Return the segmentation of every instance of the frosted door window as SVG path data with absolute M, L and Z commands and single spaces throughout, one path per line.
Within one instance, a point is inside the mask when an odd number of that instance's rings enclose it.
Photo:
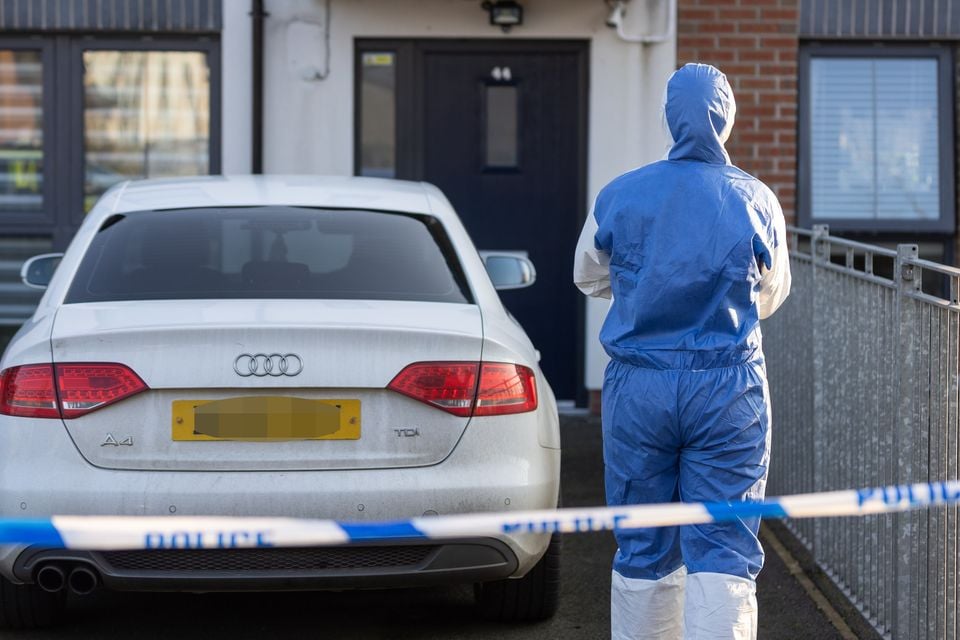
M 43 160 L 42 64 L 40 51 L 27 50 L 0 50 L 0 220 L 4 212 L 38 212 L 42 210 Z
M 486 166 L 492 168 L 515 168 L 518 163 L 518 110 L 517 89 L 516 85 L 485 85 L 485 140 Z
M 84 52 L 84 106 L 85 176 L 84 185 L 85 211 L 89 209 L 100 195 L 113 184 L 131 178 L 196 176 L 209 173 L 210 99 L 210 75 L 206 55 L 201 52 L 91 50 Z
M 811 211 L 813 219 L 937 220 L 940 216 L 939 143 L 937 60 L 925 58 L 812 58 L 810 64 Z
M 393 179 L 396 175 L 396 85 L 395 54 L 391 52 L 367 52 L 362 55 L 360 113 L 361 154 L 360 175 Z

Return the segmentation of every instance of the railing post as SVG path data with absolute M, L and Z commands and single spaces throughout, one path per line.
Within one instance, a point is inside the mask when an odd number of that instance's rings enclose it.
M 894 274 L 897 285 L 896 319 L 897 369 L 895 377 L 896 393 L 898 398 L 896 428 L 894 434 L 894 450 L 897 458 L 896 479 L 898 484 L 912 483 L 921 480 L 913 477 L 913 465 L 915 433 L 915 396 L 909 391 L 919 378 L 917 369 L 919 340 L 916 302 L 907 294 L 920 290 L 921 284 L 917 268 L 906 261 L 918 258 L 918 245 L 898 245 Z M 892 636 L 896 638 L 915 637 L 917 585 L 913 584 L 912 572 L 918 560 L 918 514 L 907 512 L 896 515 L 896 533 L 894 541 L 894 552 L 896 575 L 896 606 L 892 623 Z
M 811 312 L 812 324 L 811 336 L 813 364 L 812 378 L 813 382 L 812 432 L 813 442 L 813 492 L 825 491 L 824 474 L 824 416 L 829 407 L 824 406 L 823 368 L 828 365 L 825 338 L 829 329 L 823 314 L 825 294 L 823 276 L 818 266 L 830 262 L 829 225 L 813 225 L 810 251 L 812 272 Z M 823 533 L 820 519 L 814 519 L 813 527 L 812 551 L 815 559 L 822 558 L 823 548 Z

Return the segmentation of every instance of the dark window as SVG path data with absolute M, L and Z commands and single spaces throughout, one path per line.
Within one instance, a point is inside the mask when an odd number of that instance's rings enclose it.
M 92 242 L 67 295 L 66 303 L 124 300 L 289 298 L 405 300 L 472 303 L 462 270 L 440 222 L 429 216 L 353 210 L 329 210 L 289 207 L 215 208 L 138 212 L 108 219 Z
M 951 232 L 954 225 L 953 182 L 952 61 L 948 53 L 934 48 L 811 46 L 804 48 L 801 90 L 801 164 L 802 214 L 806 224 L 827 223 L 836 231 L 869 230 Z
M 489 168 L 515 168 L 518 164 L 518 103 L 517 86 L 510 84 L 485 84 L 484 88 L 485 144 L 485 166 Z

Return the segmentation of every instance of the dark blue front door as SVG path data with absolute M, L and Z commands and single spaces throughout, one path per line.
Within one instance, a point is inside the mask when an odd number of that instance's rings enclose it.
M 426 42 L 419 45 L 419 83 L 421 166 L 420 178 L 437 185 L 450 198 L 480 250 L 526 251 L 538 270 L 537 284 L 528 289 L 500 292 L 504 303 L 525 328 L 541 354 L 541 365 L 559 399 L 575 399 L 582 395 L 583 305 L 571 281 L 573 251 L 586 208 L 584 189 L 587 48 L 583 43 Z

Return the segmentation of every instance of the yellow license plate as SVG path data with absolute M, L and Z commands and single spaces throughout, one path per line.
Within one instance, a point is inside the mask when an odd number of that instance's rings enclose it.
M 355 440 L 360 438 L 360 400 L 318 400 L 293 397 L 254 396 L 211 400 L 177 400 L 172 403 L 172 440 L 177 441 L 273 441 L 296 440 Z

